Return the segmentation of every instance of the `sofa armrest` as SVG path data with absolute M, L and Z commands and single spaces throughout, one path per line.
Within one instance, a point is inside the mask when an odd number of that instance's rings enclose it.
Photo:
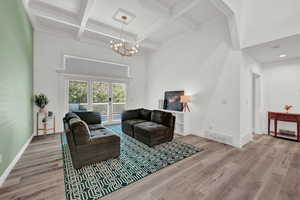
M 71 119 L 69 123 L 70 123 L 70 129 L 73 135 L 75 142 L 76 145 L 81 145 L 88 144 L 90 139 L 90 133 L 89 129 L 87 125 L 84 121 L 77 119 L 73 118 L 75 119 Z
M 159 110 L 156 110 L 152 111 L 151 117 L 151 121 L 154 122 L 161 124 L 169 128 L 171 128 L 173 125 L 173 121 L 175 121 L 174 117 L 172 113 Z
M 133 110 L 129 110 L 122 112 L 122 121 L 124 121 L 134 119 L 138 119 L 140 116 L 140 110 L 142 109 L 137 109 Z

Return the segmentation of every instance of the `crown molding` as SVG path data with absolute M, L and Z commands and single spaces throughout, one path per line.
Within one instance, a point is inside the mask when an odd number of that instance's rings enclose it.
M 138 36 L 138 42 L 141 42 L 152 35 L 154 33 L 168 24 L 172 22 L 181 17 L 193 8 L 199 3 L 202 1 L 200 0 L 193 0 L 188 3 L 185 2 L 179 3 L 172 8 L 169 16 L 165 18 L 163 18 L 159 20 L 151 26 L 145 31 Z

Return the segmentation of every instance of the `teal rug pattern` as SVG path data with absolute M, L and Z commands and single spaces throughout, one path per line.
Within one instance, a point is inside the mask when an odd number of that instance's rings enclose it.
M 121 154 L 118 158 L 100 162 L 89 165 L 77 170 L 73 168 L 72 162 L 65 134 L 61 134 L 61 138 L 64 164 L 64 175 L 66 198 L 68 200 L 95 200 L 126 186 L 176 162 L 202 151 L 201 149 L 189 144 L 174 140 L 173 141 L 158 145 L 152 148 L 122 133 L 120 125 L 107 126 L 121 138 Z

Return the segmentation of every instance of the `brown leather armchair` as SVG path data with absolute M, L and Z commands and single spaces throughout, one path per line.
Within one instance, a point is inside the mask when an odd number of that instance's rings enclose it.
M 116 157 L 120 156 L 120 138 L 111 131 L 96 123 L 99 122 L 101 123 L 101 119 L 96 119 L 102 116 L 98 113 L 90 112 L 78 114 L 85 117 L 80 118 L 79 116 L 74 113 L 67 113 L 63 119 L 66 136 L 69 147 L 74 168 L 78 169 L 87 164 L 93 163 L 105 160 Z

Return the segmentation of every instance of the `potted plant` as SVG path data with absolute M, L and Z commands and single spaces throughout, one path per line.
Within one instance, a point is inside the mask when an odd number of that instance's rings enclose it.
M 37 107 L 39 107 L 40 111 L 39 109 L 39 112 L 45 112 L 45 110 L 44 110 L 47 105 L 49 102 L 49 100 L 46 95 L 45 95 L 41 93 L 39 94 L 34 95 L 34 102 Z
M 43 123 L 46 123 L 47 122 L 48 114 L 47 110 L 45 108 L 49 102 L 49 100 L 45 94 L 39 93 L 41 94 L 38 94 L 34 95 L 34 102 L 37 107 L 39 107 L 39 113 L 43 113 L 44 114 L 44 118 L 42 120 Z

